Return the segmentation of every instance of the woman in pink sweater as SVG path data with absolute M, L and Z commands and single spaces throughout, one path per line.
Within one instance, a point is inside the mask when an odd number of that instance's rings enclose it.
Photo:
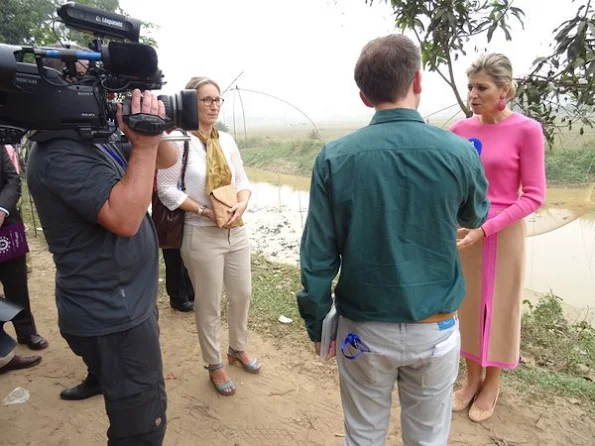
M 500 389 L 501 368 L 513 369 L 518 365 L 520 352 L 521 298 L 523 280 L 525 231 L 523 218 L 534 212 L 544 203 L 545 192 L 544 142 L 541 124 L 509 109 L 506 103 L 515 96 L 516 88 L 509 59 L 500 53 L 482 55 L 467 71 L 468 81 L 468 100 L 475 116 L 455 123 L 451 128 L 453 132 L 472 141 L 480 154 L 489 183 L 488 195 L 491 205 L 487 222 L 479 230 L 460 229 L 458 247 L 466 281 L 467 293 L 459 311 L 462 344 L 461 348 L 467 364 L 467 382 L 453 397 L 453 411 L 463 411 L 472 403 L 468 416 L 477 423 L 492 417 Z

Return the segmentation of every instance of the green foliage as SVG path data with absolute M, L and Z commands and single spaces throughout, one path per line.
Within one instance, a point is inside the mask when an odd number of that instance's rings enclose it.
M 52 30 L 52 19 L 55 12 L 55 8 L 50 0 L 4 0 L 0 17 L 0 42 L 12 44 L 46 44 L 56 40 Z
M 320 140 L 321 136 L 319 132 L 315 129 L 314 129 L 309 133 L 308 138 L 308 139 L 313 140 Z
M 510 23 L 516 21 L 523 25 L 524 12 L 520 9 L 512 6 L 511 0 L 389 0 L 383 0 L 392 6 L 396 27 L 402 31 L 412 30 L 421 48 L 423 67 L 440 75 L 453 91 L 461 110 L 468 116 L 472 115 L 465 98 L 457 89 L 452 65 L 462 55 L 467 55 L 469 41 L 473 37 L 485 34 L 488 44 L 498 30 L 503 32 L 507 40 L 512 40 Z M 374 0 L 364 0 L 372 5 Z
M 595 104 L 595 7 L 592 0 L 573 0 L 576 9 L 572 18 L 561 23 L 554 31 L 551 54 L 535 58 L 530 74 L 516 79 L 519 87 L 515 104 L 527 115 L 542 123 L 546 140 L 552 147 L 556 135 L 564 128 L 579 127 L 579 133 L 583 135 L 585 127 L 594 127 L 592 115 Z M 383 0 L 392 6 L 396 28 L 413 31 L 421 48 L 424 68 L 438 73 L 453 91 L 460 109 L 468 116 L 472 114 L 463 95 L 457 89 L 453 71 L 453 62 L 470 50 L 470 38 L 484 34 L 488 44 L 498 30 L 503 32 L 506 40 L 513 40 L 511 23 L 523 24 L 524 11 L 513 6 L 513 0 L 389 0 Z M 371 5 L 375 0 L 364 0 Z
M 287 139 L 263 137 L 252 137 L 245 142 L 242 140 L 238 142 L 244 163 L 249 166 L 282 173 L 292 174 L 300 176 L 310 176 L 314 160 L 316 156 L 322 148 L 322 141 L 313 139 Z
M 229 127 L 224 123 L 220 121 L 217 121 L 214 126 L 218 131 L 229 133 L 230 131 Z
M 564 317 L 561 304 L 561 299 L 551 292 L 540 299 L 539 303 L 534 307 L 528 301 L 524 302 L 529 306 L 529 310 L 524 316 L 522 322 L 522 348 L 523 356 L 533 358 L 538 366 L 551 370 L 589 379 L 595 368 L 595 328 L 586 321 L 578 321 L 570 324 Z
M 578 5 L 575 15 L 572 19 L 562 22 L 554 31 L 551 54 L 535 59 L 532 70 L 529 75 L 519 80 L 518 104 L 530 115 L 535 117 L 543 123 L 546 136 L 551 143 L 560 128 L 579 128 L 579 133 L 583 135 L 585 127 L 593 128 L 592 114 L 595 103 L 595 27 L 595 9 L 591 1 L 572 1 Z
M 252 274 L 253 280 L 249 322 L 250 328 L 281 342 L 285 345 L 298 344 L 308 340 L 305 329 L 297 308 L 295 293 L 301 286 L 298 268 L 273 262 L 260 255 L 252 255 Z M 280 314 L 290 318 L 295 322 L 289 325 L 281 324 L 278 321 Z
M 77 42 L 83 46 L 92 39 L 91 35 L 66 28 L 61 22 L 57 21 L 56 8 L 56 2 L 52 0 L 3 0 L 2 11 L 0 18 L 0 42 L 18 45 L 32 45 L 41 46 L 53 44 L 59 41 L 63 42 L 70 41 Z M 127 15 L 119 6 L 119 0 L 77 0 L 78 3 L 107 11 Z M 151 36 L 151 32 L 157 28 L 155 24 L 148 22 L 143 22 L 141 41 L 155 46 L 156 42 Z
M 523 367 L 519 367 L 513 373 L 504 375 L 507 385 L 513 384 L 521 392 L 526 392 L 537 393 L 539 398 L 543 398 L 543 393 L 546 393 L 546 397 L 550 395 L 556 395 L 568 398 L 575 404 L 579 403 L 590 410 L 595 410 L 595 384 L 591 381 L 581 377 L 577 377 L 564 373 L 554 372 L 537 368 Z
M 593 161 L 595 160 L 595 150 L 592 146 L 579 149 L 565 149 L 546 152 L 546 176 L 549 186 L 560 185 L 566 186 L 586 184 L 595 182 L 595 166 Z
M 314 137 L 312 131 L 307 139 L 285 139 L 278 137 L 249 137 L 246 142 L 242 137 L 238 142 L 245 164 L 252 167 L 288 174 L 309 177 L 316 156 L 324 144 L 323 140 Z M 546 152 L 546 174 L 548 186 L 578 186 L 595 182 L 595 141 L 584 144 L 583 148 L 563 149 Z

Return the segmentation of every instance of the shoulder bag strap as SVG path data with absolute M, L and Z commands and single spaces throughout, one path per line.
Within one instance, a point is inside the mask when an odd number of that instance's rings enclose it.
M 181 171 L 179 183 L 182 191 L 186 191 L 185 184 L 185 175 L 186 171 L 189 152 L 189 141 L 187 140 L 185 141 L 184 142 L 184 146 Z M 183 132 L 185 136 L 187 136 L 186 132 Z

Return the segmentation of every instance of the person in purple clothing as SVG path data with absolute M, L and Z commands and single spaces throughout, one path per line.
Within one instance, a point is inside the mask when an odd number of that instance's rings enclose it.
M 34 318 L 31 310 L 30 297 L 28 287 L 28 276 L 26 258 L 26 251 L 15 257 L 5 260 L 0 255 L 0 282 L 3 287 L 6 299 L 20 306 L 23 310 L 15 316 L 12 321 L 15 328 L 18 342 L 26 345 L 33 350 L 42 350 L 48 347 L 48 342 L 38 334 Z M 0 228 L 6 228 L 13 225 L 21 225 L 20 230 L 25 238 L 22 226 L 23 222 L 18 204 L 21 196 L 21 180 L 7 149 L 2 145 L 0 149 Z

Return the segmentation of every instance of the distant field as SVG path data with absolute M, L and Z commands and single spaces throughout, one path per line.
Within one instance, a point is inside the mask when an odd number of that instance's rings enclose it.
M 305 132 L 298 129 L 277 128 L 268 130 L 262 129 L 258 135 L 256 132 L 249 134 L 246 139 L 243 134 L 237 136 L 237 141 L 242 153 L 246 165 L 261 169 L 293 175 L 310 176 L 313 161 L 326 141 L 339 137 L 353 130 L 346 127 L 320 127 L 320 138 L 311 133 L 304 136 L 297 136 Z M 578 133 L 566 132 L 560 135 L 560 143 L 556 148 L 546 150 L 546 168 L 548 185 L 554 186 L 573 187 L 580 185 L 595 183 L 595 139 L 589 135 L 580 136 Z
M 258 170 L 249 172 L 250 177 L 255 180 L 290 185 L 299 190 L 307 190 L 314 160 L 326 140 L 339 137 L 353 130 L 347 127 L 336 126 L 320 128 L 321 139 L 310 135 L 302 136 L 305 130 L 281 128 L 267 130 L 263 129 L 259 135 L 252 134 L 245 139 L 241 137 L 237 138 L 245 165 Z M 568 208 L 581 213 L 595 209 L 595 140 L 588 135 L 581 136 L 567 131 L 561 137 L 564 148 L 559 147 L 546 151 L 546 174 L 548 187 L 546 208 Z
M 287 139 L 308 139 L 314 128 L 310 123 L 301 123 L 296 125 L 284 126 L 256 126 L 247 128 L 246 133 L 242 127 L 236 127 L 236 137 L 239 141 L 256 137 L 265 137 Z M 595 129 L 586 128 L 583 135 L 579 134 L 580 127 L 575 127 L 571 131 L 565 128 L 557 135 L 553 149 L 574 149 L 586 147 L 595 147 Z M 367 120 L 333 123 L 315 123 L 319 131 L 321 140 L 326 141 L 338 138 L 369 124 Z M 438 127 L 447 127 L 455 121 L 451 121 L 441 120 L 432 120 L 430 117 L 430 123 Z M 233 132 L 233 127 L 229 127 L 232 134 Z
M 248 138 L 259 137 L 266 137 L 288 139 L 307 139 L 314 129 L 313 125 L 307 125 L 288 126 L 274 126 L 249 128 L 246 133 Z M 368 122 L 362 122 L 358 125 L 357 123 L 349 123 L 333 125 L 317 125 L 318 130 L 322 140 L 329 140 L 338 138 L 366 125 Z M 243 129 L 236 130 L 237 139 L 240 141 L 244 139 L 244 133 Z M 233 127 L 229 130 L 233 133 Z

